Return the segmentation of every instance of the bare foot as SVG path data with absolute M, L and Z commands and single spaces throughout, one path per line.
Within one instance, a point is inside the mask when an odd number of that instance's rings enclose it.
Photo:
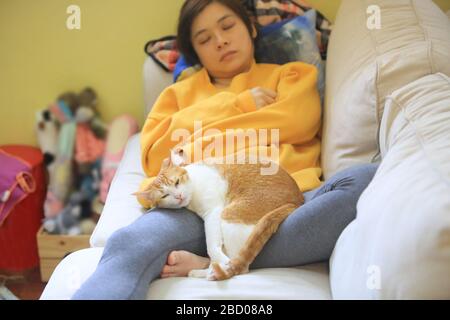
M 173 251 L 169 254 L 166 265 L 164 266 L 160 276 L 161 278 L 174 277 L 184 277 L 188 275 L 189 271 L 196 269 L 204 269 L 209 267 L 210 262 L 209 258 L 199 256 L 187 251 Z

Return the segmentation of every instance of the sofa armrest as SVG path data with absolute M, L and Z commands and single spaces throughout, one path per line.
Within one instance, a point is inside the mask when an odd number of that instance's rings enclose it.
M 140 134 L 136 134 L 129 139 L 122 159 L 111 184 L 106 203 L 99 221 L 90 239 L 90 243 L 92 247 L 103 247 L 111 234 L 117 230 L 131 223 L 145 212 L 132 194 L 133 192 L 137 191 L 145 175 L 142 169 L 140 158 L 141 152 L 139 138 Z M 166 87 L 172 84 L 172 73 L 166 72 L 149 57 L 147 57 L 143 66 L 144 98 L 144 120 L 148 113 L 161 92 Z
M 357 205 L 357 218 L 349 224 L 339 237 L 330 262 L 330 282 L 334 299 L 450 299 L 450 214 L 450 161 L 450 129 L 450 77 L 442 73 L 436 73 L 421 78 L 395 91 L 388 97 L 381 122 L 379 140 L 383 158 L 375 176 L 360 198 Z
M 111 184 L 103 211 L 95 229 L 90 239 L 90 243 L 91 247 L 104 247 L 107 240 L 112 233 L 117 230 L 130 224 L 145 212 L 132 194 L 133 192 L 137 191 L 140 184 L 145 176 L 140 161 L 140 134 L 136 134 L 129 139 L 122 159 Z

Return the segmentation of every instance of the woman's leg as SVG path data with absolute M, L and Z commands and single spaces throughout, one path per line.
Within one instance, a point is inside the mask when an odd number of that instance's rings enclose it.
M 361 194 L 370 182 L 378 168 L 378 164 L 366 164 L 351 167 L 338 173 L 327 181 L 319 188 L 305 194 L 305 204 L 294 211 L 280 226 L 278 230 L 267 243 L 249 268 L 278 267 L 287 267 L 307 264 L 322 261 L 329 259 L 340 234 L 344 229 L 356 216 L 356 204 Z
M 170 210 L 164 209 L 156 209 L 142 216 L 130 225 L 119 230 L 112 234 L 106 245 L 102 257 L 96 270 L 74 295 L 71 299 L 145 299 L 150 282 L 159 276 L 169 253 L 173 250 L 186 250 L 199 255 L 206 256 L 206 244 L 203 220 L 187 209 Z

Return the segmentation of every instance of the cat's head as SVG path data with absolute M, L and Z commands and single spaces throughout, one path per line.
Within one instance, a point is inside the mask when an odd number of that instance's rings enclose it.
M 173 165 L 170 159 L 163 160 L 163 163 L 160 172 L 151 184 L 144 190 L 132 194 L 151 203 L 151 207 L 168 208 L 173 208 L 173 209 L 185 207 L 190 203 L 192 196 L 192 190 L 187 171 L 183 168 L 179 166 Z

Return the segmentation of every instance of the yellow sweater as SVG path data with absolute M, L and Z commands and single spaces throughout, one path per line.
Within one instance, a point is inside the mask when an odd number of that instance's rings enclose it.
M 283 65 L 267 64 L 257 64 L 253 61 L 251 69 L 234 77 L 229 87 L 225 89 L 218 89 L 212 84 L 208 73 L 204 68 L 189 78 L 167 87 L 161 94 L 153 106 L 141 132 L 142 167 L 148 178 L 144 179 L 140 189 L 144 189 L 159 172 L 162 161 L 169 156 L 170 150 L 181 141 L 171 136 L 176 130 L 183 128 L 189 130 L 191 141 L 200 140 L 205 141 L 208 134 L 199 135 L 194 133 L 194 121 L 201 121 L 203 133 L 207 133 L 209 129 L 213 129 L 214 140 L 222 135 L 225 141 L 225 130 L 230 129 L 267 129 L 268 133 L 272 129 L 279 129 L 279 163 L 295 180 L 303 192 L 316 188 L 321 184 L 320 151 L 320 140 L 318 136 L 321 124 L 321 116 L 320 99 L 316 85 L 317 77 L 317 67 L 301 62 L 294 62 Z M 249 90 L 255 87 L 263 87 L 277 92 L 276 102 L 258 110 Z M 139 198 L 141 205 L 148 208 L 149 204 Z M 240 145 L 235 144 L 235 153 Z M 208 146 L 203 144 L 200 148 L 204 149 Z

